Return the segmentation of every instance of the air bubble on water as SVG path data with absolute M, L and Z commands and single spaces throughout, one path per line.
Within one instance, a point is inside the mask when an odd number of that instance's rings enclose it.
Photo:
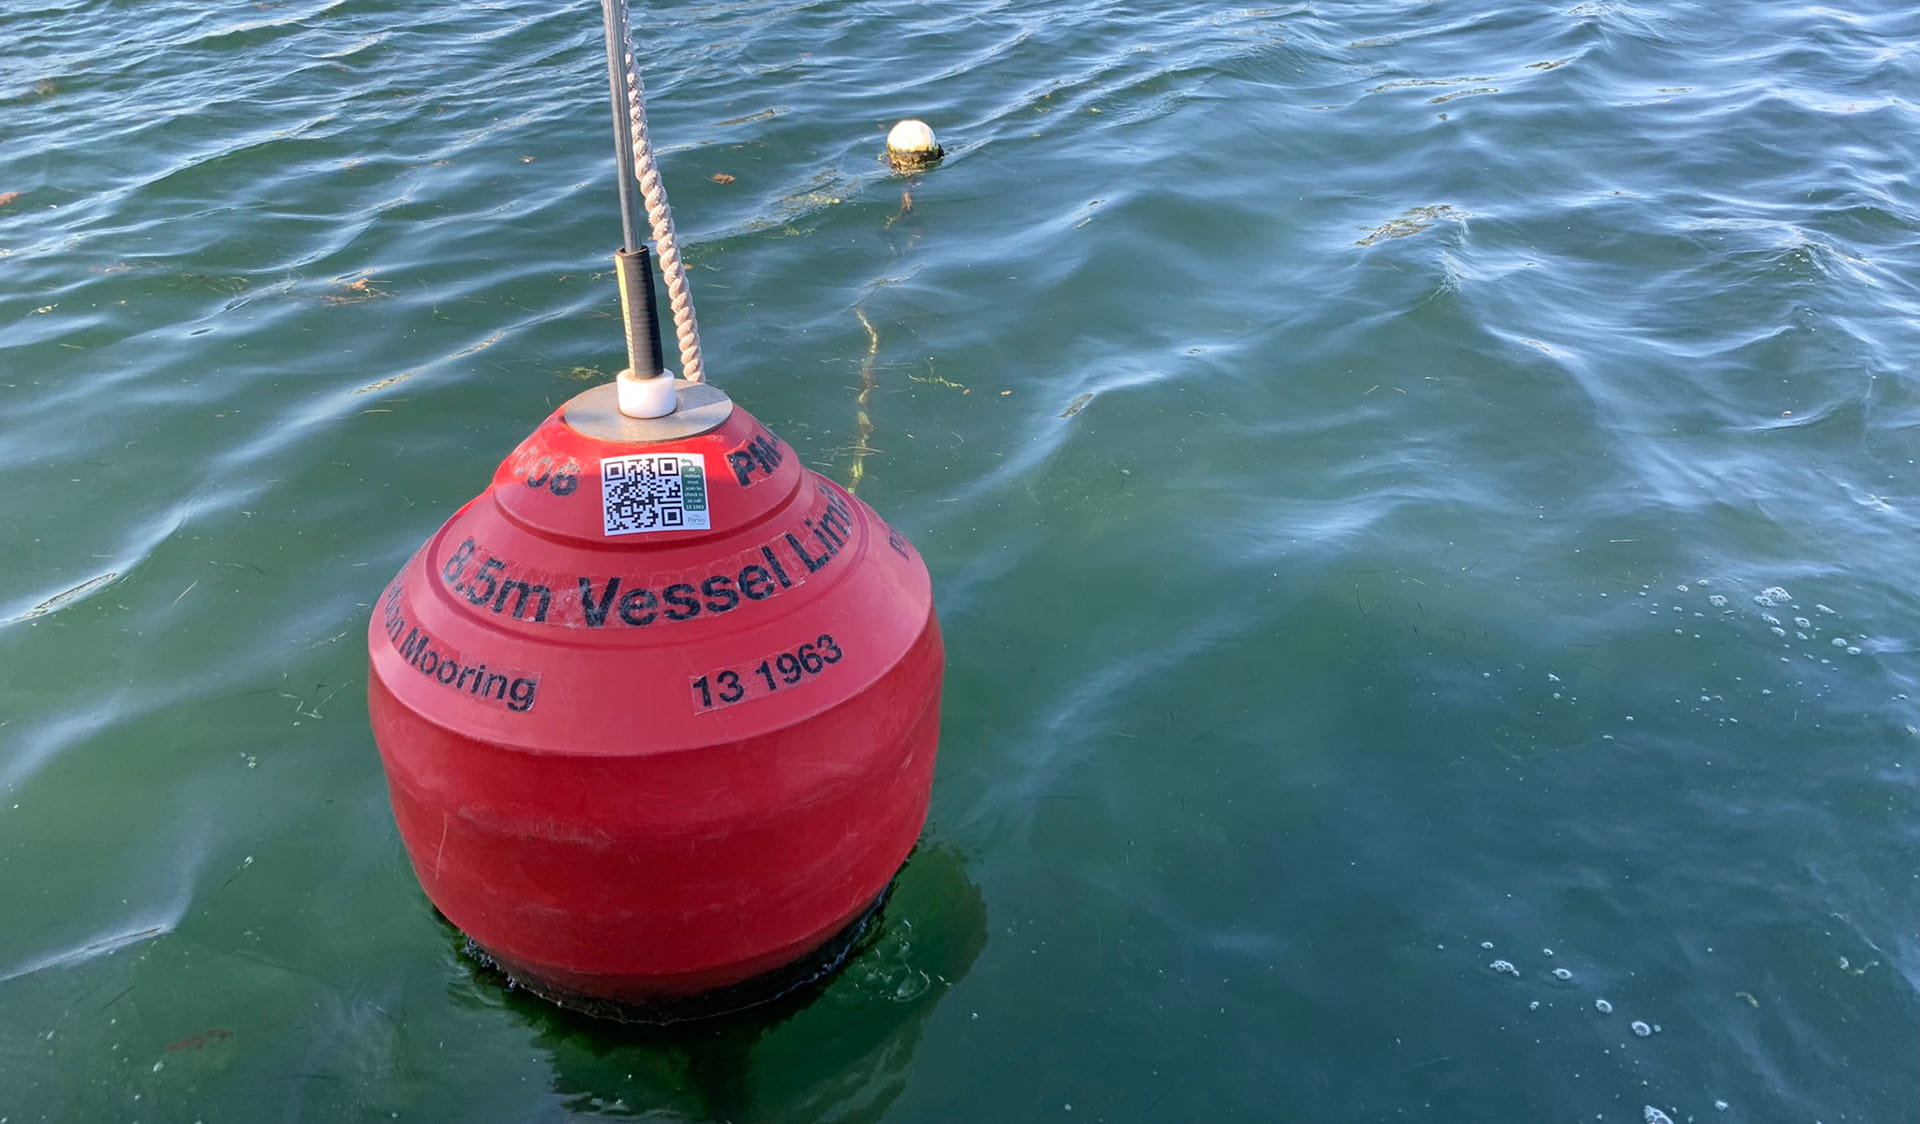
M 1489 964 L 1489 968 L 1499 974 L 1508 974 L 1518 977 L 1521 972 L 1512 964 L 1505 960 L 1495 960 Z
M 1803 617 L 1794 617 L 1794 624 L 1801 629 L 1807 629 L 1813 627 L 1810 619 Z
M 1601 999 L 1596 999 L 1594 1006 L 1597 1011 L 1602 1014 L 1610 1014 L 1613 1010 L 1612 1004 L 1603 998 Z
M 1729 603 L 1728 598 L 1723 595 L 1717 594 L 1711 594 L 1708 599 L 1710 605 L 1717 608 L 1725 608 Z
M 1552 673 L 1548 673 L 1547 677 L 1550 682 L 1561 682 L 1560 677 L 1556 674 Z
M 1771 689 L 1763 688 L 1760 693 L 1764 696 L 1769 696 L 1773 693 Z
M 1704 577 L 1695 580 L 1694 584 L 1701 587 L 1707 587 L 1710 583 L 1710 579 Z
M 924 970 L 912 969 L 908 974 L 895 982 L 891 994 L 885 996 L 895 1002 L 902 1003 L 910 1002 L 924 994 L 931 987 L 931 978 Z
M 1482 941 L 1480 947 L 1484 950 L 1491 950 L 1495 947 L 1492 941 Z
M 1643 1109 L 1645 1124 L 1673 1124 L 1671 1117 L 1658 1108 L 1647 1104 Z
M 1715 1099 L 1714 1104 L 1715 1110 L 1725 1111 L 1730 1107 L 1728 1102 L 1722 1099 Z
M 1652 1029 L 1645 1021 L 1635 1020 L 1630 1024 L 1630 1028 L 1636 1036 L 1645 1037 L 1651 1035 Z
M 1570 970 L 1563 968 L 1554 968 L 1551 974 L 1557 979 L 1563 981 L 1571 980 L 1573 974 Z
M 1765 589 L 1754 597 L 1756 603 L 1766 606 L 1776 606 L 1790 603 L 1792 598 L 1789 592 L 1780 586 L 1773 586 Z
M 1862 654 L 1863 649 L 1857 646 L 1848 646 L 1845 650 L 1848 655 L 1854 655 L 1856 656 Z
M 1529 1010 L 1531 1011 L 1539 1009 L 1540 1005 L 1539 1001 L 1536 1000 L 1529 1003 Z
M 1775 626 L 1769 630 L 1775 635 L 1784 638 L 1786 635 L 1786 631 L 1783 627 Z
M 1831 642 L 1832 646 L 1844 649 L 1849 646 L 1845 637 L 1834 637 Z
M 1541 951 L 1544 956 L 1551 957 L 1555 954 L 1551 948 L 1543 948 Z
M 1684 593 L 1689 592 L 1689 586 L 1686 584 L 1680 584 L 1676 587 L 1678 592 Z

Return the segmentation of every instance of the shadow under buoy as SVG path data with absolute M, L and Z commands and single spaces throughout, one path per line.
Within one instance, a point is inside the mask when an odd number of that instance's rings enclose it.
M 760 1005 L 695 1021 L 656 1025 L 612 1022 L 557 1007 L 513 985 L 498 970 L 466 954 L 464 937 L 446 924 L 447 938 L 469 970 L 464 986 L 485 990 L 534 1031 L 534 1042 L 550 1059 L 554 1089 L 569 1112 L 633 1115 L 667 1112 L 692 1120 L 747 1122 L 877 1121 L 903 1090 L 923 1022 L 974 963 L 987 939 L 986 905 L 956 849 L 922 842 L 837 970 Z

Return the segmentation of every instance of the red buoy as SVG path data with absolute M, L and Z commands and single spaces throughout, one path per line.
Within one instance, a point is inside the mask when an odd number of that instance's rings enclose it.
M 792 449 L 709 384 L 678 381 L 675 412 L 645 421 L 620 414 L 613 385 L 588 390 L 554 413 L 498 467 L 490 486 L 442 526 L 384 590 L 370 622 L 370 710 L 400 831 L 421 884 L 435 906 L 517 981 L 562 1003 L 610 1012 L 674 1018 L 718 994 L 733 1006 L 792 984 L 821 965 L 881 897 L 917 840 L 928 806 L 937 739 L 943 654 L 927 570 L 916 551 L 860 500 L 800 464 Z

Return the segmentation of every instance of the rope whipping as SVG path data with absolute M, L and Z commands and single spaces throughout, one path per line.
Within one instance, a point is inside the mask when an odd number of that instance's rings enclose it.
M 626 0 L 601 0 L 607 32 L 610 70 L 624 88 L 627 123 L 623 145 L 616 110 L 616 146 L 623 163 L 630 157 L 632 177 L 638 184 L 672 311 L 681 366 L 681 376 L 693 382 L 704 382 L 704 368 L 691 292 L 663 184 L 647 130 L 643 91 L 632 35 L 629 8 Z M 623 169 L 621 190 L 624 233 L 630 250 L 637 236 L 626 179 L 627 169 Z

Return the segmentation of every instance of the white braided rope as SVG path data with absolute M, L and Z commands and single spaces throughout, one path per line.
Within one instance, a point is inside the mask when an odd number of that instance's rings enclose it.
M 681 367 L 680 376 L 694 382 L 705 381 L 697 324 L 686 269 L 680 252 L 665 190 L 648 137 L 641 80 L 632 38 L 627 3 L 617 4 L 628 91 L 628 111 L 633 153 L 633 173 L 640 185 L 643 203 L 649 220 L 656 252 L 672 310 Z

